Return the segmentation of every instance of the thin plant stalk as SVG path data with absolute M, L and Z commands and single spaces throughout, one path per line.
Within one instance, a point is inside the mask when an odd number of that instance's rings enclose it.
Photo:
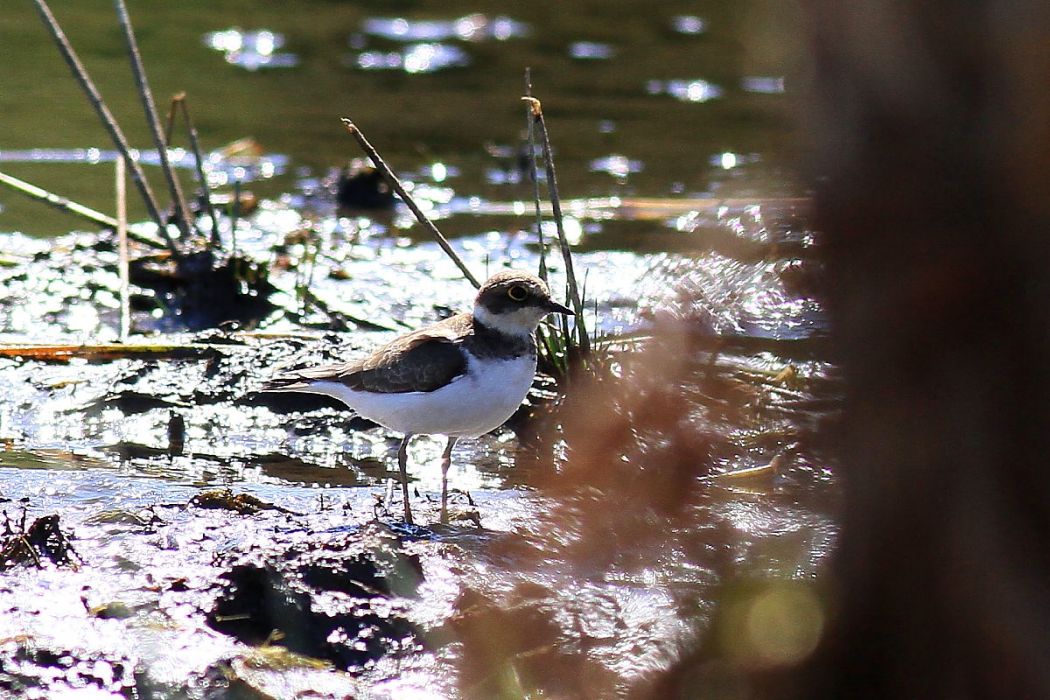
M 569 348 L 571 347 L 572 333 L 570 332 L 568 315 L 559 315 L 558 318 L 562 327 L 561 329 L 562 335 L 566 340 Z M 578 329 L 580 325 L 578 321 L 574 324 L 574 328 Z
M 166 123 L 164 131 L 164 142 L 166 148 L 171 148 L 175 125 L 175 121 L 177 114 L 177 104 L 181 96 L 185 93 L 180 93 L 172 97 L 166 117 Z
M 154 196 L 140 164 L 132 157 L 130 147 L 122 131 L 75 52 L 71 44 L 55 18 L 45 0 L 33 0 L 59 50 L 78 83 L 85 92 L 111 138 L 130 168 L 132 179 L 144 202 L 150 217 L 157 226 L 173 258 L 180 261 L 182 256 L 166 227 Z
M 114 0 L 119 22 L 123 30 L 127 44 L 132 70 L 150 130 L 159 156 L 161 168 L 169 189 L 176 211 L 176 224 L 187 242 L 191 235 L 189 210 L 186 204 L 178 178 L 170 162 L 157 111 L 129 15 L 124 0 Z
M 130 333 L 129 255 L 127 229 L 126 167 L 125 161 L 117 158 L 115 170 L 116 200 L 118 248 L 119 254 L 118 268 L 120 283 L 120 332 L 119 337 L 121 342 L 126 342 Z
M 530 104 L 526 110 L 527 124 L 527 135 L 529 174 L 533 184 L 537 234 L 540 251 L 540 256 L 538 272 L 539 276 L 544 282 L 548 282 L 548 273 L 546 261 L 546 244 L 542 227 L 542 212 L 540 186 L 536 164 L 535 151 L 535 125 L 532 113 L 532 108 Z M 527 98 L 532 98 L 531 68 L 525 68 L 525 94 Z
M 560 199 L 558 193 L 556 175 L 548 131 L 546 127 L 541 102 L 534 97 L 525 97 L 531 108 L 532 115 L 538 129 L 542 144 L 549 192 L 562 255 L 564 261 L 570 301 L 576 314 L 575 320 L 580 339 L 580 350 L 585 355 L 589 353 L 590 343 L 586 330 L 582 304 L 574 271 L 570 248 L 564 230 Z
M 237 227 L 240 214 L 240 205 L 242 184 L 240 178 L 234 180 L 233 191 L 233 200 L 231 210 L 230 230 L 231 240 L 231 256 L 236 256 L 237 248 Z
M 404 188 L 399 180 L 372 145 L 368 141 L 358 127 L 348 118 L 341 119 L 347 130 L 357 141 L 376 167 L 417 218 L 420 223 L 431 235 L 442 249 L 452 260 L 471 284 L 476 288 L 480 288 L 481 284 L 475 277 L 444 236 L 422 211 Z
M 581 306 L 585 313 L 586 309 L 584 305 L 587 298 L 587 285 L 589 274 L 589 270 L 585 270 L 583 282 L 580 292 L 581 300 Z M 585 324 L 577 323 L 575 326 L 576 331 L 580 334 L 579 343 L 582 347 L 585 342 L 582 337 L 585 332 Z M 597 327 L 597 323 L 595 323 L 595 328 Z
M 536 229 L 539 246 L 539 255 L 538 276 L 546 283 L 550 280 L 546 260 L 546 243 L 542 227 L 543 221 L 540 186 L 536 161 L 535 126 L 531 106 L 527 106 L 526 112 L 528 159 L 528 174 L 533 184 L 534 204 L 536 219 Z M 546 328 L 542 325 L 537 328 L 537 335 L 541 349 L 545 350 L 547 358 L 551 361 L 553 367 L 557 367 L 555 363 L 556 353 Z M 524 83 L 526 97 L 532 97 L 531 68 L 525 68 Z M 568 372 L 563 372 L 560 381 L 569 382 Z
M 168 124 L 165 136 L 165 146 L 170 146 L 175 116 L 177 109 L 181 111 L 187 130 L 188 139 L 194 156 L 195 168 L 202 192 L 206 210 L 211 221 L 210 242 L 213 249 L 217 249 L 220 245 L 217 214 L 212 201 L 212 195 L 203 166 L 203 158 L 200 146 L 198 133 L 190 114 L 185 92 L 181 92 L 173 97 L 168 116 Z

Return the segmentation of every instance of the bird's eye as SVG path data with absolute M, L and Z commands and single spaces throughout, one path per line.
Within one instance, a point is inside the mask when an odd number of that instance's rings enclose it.
M 528 294 L 527 290 L 523 287 L 519 285 L 516 285 L 509 288 L 507 294 L 512 300 L 520 302 L 525 300 L 527 298 Z

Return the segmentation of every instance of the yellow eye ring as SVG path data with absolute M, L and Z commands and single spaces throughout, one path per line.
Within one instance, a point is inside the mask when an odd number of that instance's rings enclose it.
M 515 301 L 521 302 L 527 298 L 528 294 L 527 290 L 523 287 L 519 285 L 516 285 L 509 288 L 507 292 L 509 298 Z

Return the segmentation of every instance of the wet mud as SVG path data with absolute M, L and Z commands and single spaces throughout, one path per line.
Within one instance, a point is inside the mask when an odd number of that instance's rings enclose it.
M 110 232 L 74 231 L 46 239 L 0 234 L 0 696 L 134 698 L 398 698 L 645 697 L 653 680 L 712 633 L 741 668 L 774 668 L 810 654 L 833 607 L 818 580 L 837 535 L 838 481 L 821 436 L 834 433 L 842 384 L 826 353 L 818 236 L 808 227 L 804 193 L 783 166 L 797 149 L 791 115 L 804 92 L 791 42 L 799 20 L 781 10 L 677 7 L 622 2 L 614 12 L 550 14 L 548 7 L 519 5 L 507 16 L 455 2 L 436 15 L 374 16 L 332 3 L 308 3 L 311 21 L 292 22 L 280 4 L 252 6 L 258 27 L 241 31 L 236 8 L 197 10 L 169 2 L 135 15 L 153 77 L 184 75 L 207 147 L 204 176 L 217 195 L 218 222 L 200 212 L 198 241 L 175 236 L 182 260 L 139 243 L 162 238 L 153 224 L 132 224 L 129 337 L 122 337 L 118 239 Z M 409 486 L 418 527 L 403 524 L 396 455 L 400 438 L 323 397 L 258 391 L 280 367 L 353 359 L 397 335 L 468 308 L 474 291 L 381 179 L 359 161 L 337 118 L 346 115 L 362 126 L 477 277 L 508 267 L 537 270 L 541 248 L 558 236 L 547 213 L 538 233 L 516 78 L 528 64 L 551 125 L 569 241 L 600 352 L 591 364 L 573 361 L 567 387 L 541 375 L 512 421 L 487 436 L 460 441 L 452 455 L 450 525 L 438 525 L 441 440 L 419 436 L 409 447 Z M 0 156 L 19 176 L 112 212 L 115 152 L 98 144 L 97 124 L 72 118 L 63 134 L 79 148 L 52 149 L 53 121 L 22 118 Z M 81 100 L 29 9 L 10 8 L 11 57 L 4 95 L 14 115 Z M 89 65 L 114 58 L 112 16 L 88 6 L 59 15 Z M 4 228 L 40 233 L 69 230 L 69 216 L 6 197 L 0 207 Z M 123 72 L 96 71 L 102 93 L 117 106 Z M 567 285 L 557 253 L 546 258 L 555 291 Z M 353 114 L 330 113 L 332 94 L 352 95 Z M 174 149 L 176 168 L 192 166 L 189 151 Z M 140 161 L 152 169 L 159 154 L 146 147 Z
M 322 397 L 258 391 L 278 366 L 352 358 L 404 330 L 442 318 L 466 306 L 473 292 L 434 245 L 401 238 L 380 220 L 337 218 L 331 201 L 321 220 L 265 200 L 237 238 L 238 251 L 266 268 L 267 293 L 246 292 L 265 309 L 243 325 L 201 328 L 171 301 L 172 290 L 137 279 L 131 342 L 117 344 L 116 259 L 108 234 L 69 234 L 48 245 L 12 234 L 4 239 L 19 263 L 0 270 L 0 391 L 0 480 L 7 518 L 2 553 L 0 643 L 0 689 L 45 698 L 83 687 L 114 697 L 399 697 L 422 691 L 436 697 L 486 698 L 534 693 L 565 697 L 612 697 L 637 690 L 702 636 L 718 591 L 738 580 L 813 582 L 834 542 L 838 487 L 819 435 L 835 420 L 840 386 L 836 370 L 820 353 L 825 324 L 811 239 L 794 210 L 749 206 L 663 221 L 662 233 L 690 239 L 674 252 L 618 251 L 618 234 L 639 222 L 608 220 L 590 227 L 578 256 L 599 334 L 617 335 L 590 380 L 579 374 L 565 397 L 541 376 L 516 419 L 492 434 L 457 445 L 450 474 L 452 525 L 437 526 L 440 441 L 419 437 L 410 447 L 410 488 L 419 527 L 401 523 L 396 463 L 397 437 Z M 537 240 L 529 233 L 462 235 L 452 243 L 474 270 L 506 264 L 530 269 L 537 264 Z

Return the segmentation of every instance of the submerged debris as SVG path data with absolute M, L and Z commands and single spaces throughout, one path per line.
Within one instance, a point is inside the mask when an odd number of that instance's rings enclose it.
M 220 489 L 201 492 L 190 499 L 190 505 L 202 508 L 222 509 L 229 510 L 242 514 L 253 514 L 265 510 L 274 510 L 286 513 L 291 513 L 287 509 L 265 502 L 254 496 L 244 493 L 235 494 L 229 489 Z
M 25 513 L 16 531 L 5 513 L 5 529 L 3 544 L 0 548 L 0 571 L 5 571 L 17 565 L 31 563 L 40 569 L 45 559 L 57 565 L 69 565 L 76 568 L 79 557 L 73 548 L 69 538 L 60 528 L 60 516 L 56 514 L 39 517 L 26 529 L 25 524 Z
M 245 327 L 252 327 L 276 309 L 268 297 L 277 290 L 269 281 L 267 267 L 247 258 L 234 256 L 219 261 L 212 251 L 199 251 L 185 256 L 179 265 L 168 256 L 154 256 L 135 260 L 130 269 L 131 283 L 154 291 L 156 300 L 175 326 L 195 330 L 213 328 L 228 322 L 236 322 Z
M 395 203 L 394 193 L 380 172 L 375 168 L 356 159 L 346 167 L 339 171 L 335 186 L 335 198 L 339 208 L 352 211 L 359 209 L 391 209 Z

